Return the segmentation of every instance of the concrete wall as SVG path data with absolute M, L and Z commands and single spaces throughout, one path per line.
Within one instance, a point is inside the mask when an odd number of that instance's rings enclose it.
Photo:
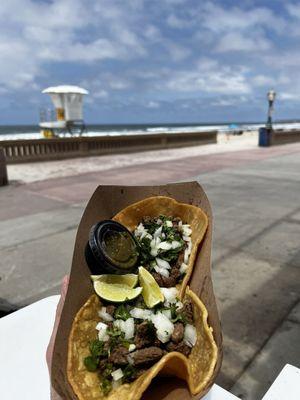
M 3 186 L 8 184 L 7 170 L 6 165 L 6 161 L 4 153 L 4 151 L 1 147 L 0 149 L 0 186 Z
M 48 160 L 54 160 L 78 157 L 90 156 L 108 154 L 126 153 L 142 151 L 180 147 L 194 146 L 211 143 L 216 143 L 217 137 L 217 131 L 209 132 L 190 132 L 166 134 L 128 135 L 124 136 L 106 137 L 86 137 L 45 139 L 4 141 L 0 142 L 0 147 L 2 147 L 6 158 L 6 162 L 10 164 L 24 162 L 28 162 Z
M 283 144 L 296 142 L 300 142 L 300 130 L 273 130 L 271 136 L 271 145 L 279 145 Z

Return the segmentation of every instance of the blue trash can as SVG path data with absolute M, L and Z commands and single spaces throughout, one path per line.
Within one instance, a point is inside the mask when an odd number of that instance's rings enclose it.
M 269 147 L 271 143 L 271 131 L 268 129 L 264 127 L 260 128 L 259 129 L 259 146 L 262 147 Z

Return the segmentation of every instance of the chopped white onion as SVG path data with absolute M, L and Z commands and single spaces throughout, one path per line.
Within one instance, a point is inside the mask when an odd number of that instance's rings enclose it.
M 174 330 L 174 325 L 165 315 L 160 312 L 157 313 L 152 316 L 152 321 L 156 329 L 156 334 L 158 339 L 163 343 L 165 343 L 170 340 L 170 338 Z
M 172 221 L 168 220 L 167 219 L 165 223 L 167 227 L 173 227 L 173 225 Z
M 180 229 L 182 229 L 182 224 L 183 226 L 181 219 L 178 223 L 179 230 Z
M 121 331 L 125 333 L 125 339 L 128 339 L 126 340 L 133 338 L 134 334 L 134 319 L 132 318 L 128 318 L 128 319 L 124 321 L 120 319 L 116 320 L 113 322 L 114 326 L 121 330 Z
M 187 269 L 188 269 L 188 265 L 184 263 L 182 263 L 180 267 L 180 273 L 182 274 L 186 273 Z
M 190 225 L 182 225 L 182 229 L 183 235 L 188 236 L 190 236 L 192 233 L 192 229 L 191 231 Z
M 160 289 L 163 294 L 165 298 L 165 305 L 168 306 L 169 304 L 176 303 L 176 298 L 178 295 L 178 291 L 176 287 L 166 288 L 161 287 Z
M 161 311 L 163 315 L 164 314 L 169 320 L 172 318 L 171 311 L 172 310 L 163 310 Z
M 130 352 L 134 351 L 136 349 L 136 345 L 134 344 L 130 344 L 128 350 Z
M 114 319 L 110 314 L 106 312 L 106 307 L 101 307 L 100 311 L 98 313 L 99 317 L 103 319 L 104 321 L 109 322 L 113 321 Z
M 151 310 L 150 310 L 136 307 L 131 310 L 130 309 L 130 314 L 133 318 L 138 319 L 148 320 L 152 318 L 151 317 L 153 313 Z
M 163 221 L 161 219 L 157 219 L 156 223 L 160 225 L 161 225 Z
M 151 248 L 150 254 L 154 257 L 156 257 L 158 254 L 158 249 L 156 248 Z
M 177 249 L 175 248 L 181 247 L 181 243 L 178 241 L 172 241 L 172 249 Z
M 112 376 L 114 381 L 118 381 L 119 380 L 124 376 L 123 372 L 121 368 L 120 368 L 116 370 L 111 373 L 111 377 Z
M 150 250 L 151 255 L 155 257 L 158 253 L 159 247 L 158 247 L 161 241 L 160 237 L 155 237 L 157 238 L 153 238 L 150 243 L 151 251 Z
M 178 310 L 182 308 L 183 308 L 183 303 L 180 301 L 176 301 L 176 310 Z
M 125 324 L 124 327 L 125 339 L 130 339 L 134 337 L 134 320 L 133 318 L 129 318 L 125 321 L 124 320 Z
M 168 278 L 169 276 L 169 271 L 167 269 L 159 267 L 160 266 L 155 265 L 154 268 L 155 271 L 161 275 Z
M 166 261 L 160 258 L 156 257 L 155 262 L 156 260 L 157 265 L 161 268 L 169 269 L 171 268 L 170 264 Z
M 108 327 L 109 326 L 102 322 L 99 322 L 96 327 L 96 328 L 98 331 L 98 339 L 101 341 L 108 341 L 109 339 L 109 337 L 106 332 Z
M 162 226 L 161 226 L 157 229 L 156 230 L 153 235 L 154 238 L 156 238 L 160 236 L 162 232 Z
M 144 227 L 142 223 L 140 223 L 135 230 L 134 233 L 135 236 L 140 237 L 144 232 L 148 232 L 147 231 Z
M 161 242 L 158 246 L 158 248 L 164 250 L 164 251 L 168 251 L 168 250 L 172 249 L 172 243 L 165 241 Z
M 184 334 L 184 341 L 189 347 L 193 347 L 196 343 L 197 339 L 197 334 L 196 329 L 193 325 L 189 324 L 188 323 L 185 327 Z
M 189 236 L 187 236 L 183 235 L 183 240 L 186 242 L 190 242 L 191 241 L 191 237 Z

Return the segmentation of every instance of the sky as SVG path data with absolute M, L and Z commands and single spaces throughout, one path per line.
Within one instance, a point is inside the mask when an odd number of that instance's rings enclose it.
M 82 86 L 89 91 L 84 103 L 84 116 L 87 123 L 170 123 L 240 121 L 265 121 L 267 108 L 266 93 L 271 88 L 277 92 L 274 115 L 274 119 L 296 119 L 300 117 L 300 2 L 289 0 L 256 1 L 154 0 L 0 0 L 0 124 L 29 124 L 39 122 L 39 108 L 51 105 L 47 94 L 41 94 L 42 89 L 52 85 L 71 84 Z

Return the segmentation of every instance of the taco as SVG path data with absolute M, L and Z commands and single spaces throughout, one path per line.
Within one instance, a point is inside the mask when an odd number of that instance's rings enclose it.
M 217 359 L 217 349 L 211 329 L 208 325 L 206 308 L 199 298 L 186 286 L 191 275 L 198 247 L 205 233 L 208 224 L 207 217 L 200 208 L 191 205 L 180 203 L 171 198 L 159 196 L 143 200 L 126 208 L 116 215 L 113 219 L 124 225 L 133 233 L 140 247 L 139 270 L 144 269 L 150 277 L 151 284 L 136 298 L 120 303 L 111 303 L 93 294 L 78 312 L 73 323 L 69 339 L 67 371 L 68 380 L 79 400 L 114 399 L 138 400 L 157 374 L 176 376 L 186 381 L 192 395 L 196 395 L 206 387 L 212 377 Z M 163 300 L 149 304 L 149 290 L 155 293 L 157 288 Z M 139 275 L 141 285 L 145 284 Z
M 135 231 L 135 235 L 139 238 L 144 235 L 139 235 L 139 228 L 144 231 L 143 227 L 154 230 L 158 226 L 157 221 L 160 222 L 159 216 L 169 216 L 172 223 L 171 229 L 179 229 L 181 240 L 190 236 L 191 241 L 185 241 L 185 249 L 177 249 L 178 257 L 175 263 L 183 273 L 183 279 L 180 283 L 180 296 L 184 293 L 185 288 L 191 277 L 197 253 L 198 248 L 206 232 L 208 224 L 208 219 L 206 215 L 200 208 L 193 205 L 178 202 L 172 198 L 164 196 L 157 196 L 148 198 L 133 204 L 118 213 L 113 219 L 124 225 L 131 231 Z M 183 258 L 188 254 L 188 260 Z M 161 283 L 160 286 L 164 286 L 165 281 Z M 182 262 L 187 266 L 181 266 Z

